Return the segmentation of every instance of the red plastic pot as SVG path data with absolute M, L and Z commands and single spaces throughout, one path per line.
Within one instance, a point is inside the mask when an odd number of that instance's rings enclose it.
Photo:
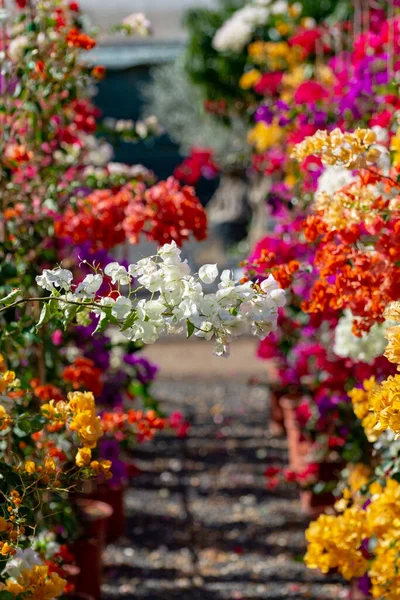
M 106 539 L 108 523 L 113 513 L 113 508 L 105 502 L 89 498 L 81 498 L 76 500 L 77 507 L 79 512 L 84 533 L 83 538 L 93 538 L 98 540 L 102 545 Z
M 102 484 L 92 493 L 90 494 L 90 498 L 103 502 L 109 505 L 113 510 L 112 514 L 108 520 L 106 528 L 106 539 L 109 543 L 121 537 L 125 534 L 125 509 L 124 502 L 125 488 L 123 485 L 115 486 L 109 486 L 106 484 Z
M 77 565 L 80 569 L 75 586 L 74 598 L 81 598 L 86 600 L 85 595 L 96 600 L 100 600 L 101 596 L 102 570 L 102 554 L 104 547 L 99 538 L 88 538 L 79 540 L 73 545 L 72 550 L 74 554 Z

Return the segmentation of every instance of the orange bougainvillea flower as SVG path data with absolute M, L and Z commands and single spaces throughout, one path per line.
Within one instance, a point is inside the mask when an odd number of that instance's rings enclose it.
M 55 400 L 56 402 L 64 400 L 64 396 L 61 390 L 57 386 L 50 384 L 45 384 L 41 385 L 38 379 L 32 379 L 30 382 L 31 387 L 35 396 L 45 403 L 51 400 Z
M 96 45 L 96 41 L 88 35 L 83 33 L 77 29 L 75 28 L 69 30 L 66 39 L 68 45 L 86 50 L 90 50 Z
M 17 167 L 24 163 L 29 162 L 33 157 L 32 151 L 28 150 L 25 145 L 21 144 L 11 144 L 6 147 L 4 154 L 6 166 L 11 167 Z
M 91 391 L 96 396 L 100 395 L 103 389 L 103 383 L 101 379 L 102 371 L 96 367 L 93 360 L 83 357 L 78 357 L 73 364 L 65 368 L 61 377 L 66 381 L 71 382 L 74 389 L 82 388 Z
M 98 80 L 104 79 L 104 78 L 106 74 L 106 68 L 102 65 L 98 65 L 94 67 L 91 72 L 92 77 L 93 77 Z

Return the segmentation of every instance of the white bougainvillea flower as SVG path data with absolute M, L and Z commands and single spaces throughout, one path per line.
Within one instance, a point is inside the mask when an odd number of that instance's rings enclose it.
M 111 277 L 112 284 L 118 283 L 122 285 L 128 285 L 131 281 L 131 276 L 128 272 L 125 267 L 121 265 L 117 262 L 113 262 L 106 266 L 104 271 L 107 276 Z
M 217 265 L 208 264 L 201 267 L 197 277 L 192 275 L 187 261 L 182 261 L 179 248 L 173 243 L 162 247 L 155 256 L 143 259 L 129 266 L 129 272 L 116 261 L 105 267 L 105 273 L 111 277 L 113 282 L 125 285 L 134 277 L 140 286 L 140 293 L 150 297 L 140 299 L 131 291 L 129 298 L 117 293 L 116 301 L 112 297 L 99 298 L 95 296 L 101 285 L 101 274 L 87 276 L 77 287 L 75 293 L 71 291 L 72 273 L 59 269 L 44 271 L 37 282 L 54 294 L 56 287 L 68 289 L 61 302 L 83 303 L 84 310 L 99 315 L 102 327 L 113 321 L 112 317 L 120 322 L 120 331 L 127 339 L 152 345 L 161 335 L 180 334 L 195 335 L 209 340 L 214 339 L 216 344 L 215 353 L 219 355 L 228 355 L 230 343 L 246 332 L 263 339 L 277 327 L 278 309 L 285 304 L 285 293 L 271 275 L 259 285 L 250 282 L 240 283 L 228 269 L 222 272 L 216 293 L 205 293 L 202 286 L 214 282 L 218 276 Z M 60 303 L 60 311 L 65 315 L 65 305 Z M 88 298 L 94 301 L 91 307 Z
M 71 271 L 64 269 L 58 268 L 53 270 L 49 270 L 45 269 L 41 275 L 36 277 L 36 283 L 41 287 L 51 292 L 54 291 L 55 287 L 65 290 L 69 290 L 73 279 L 73 275 Z
M 206 284 L 210 284 L 213 283 L 218 276 L 218 269 L 216 264 L 204 264 L 199 270 L 199 277 L 202 282 Z
M 91 296 L 97 292 L 100 288 L 103 282 L 103 277 L 99 274 L 88 274 L 84 279 L 76 288 L 75 293 L 85 295 Z
M 132 304 L 131 300 L 123 296 L 119 296 L 116 300 L 112 307 L 112 315 L 119 320 L 124 320 L 129 314 L 132 310 Z

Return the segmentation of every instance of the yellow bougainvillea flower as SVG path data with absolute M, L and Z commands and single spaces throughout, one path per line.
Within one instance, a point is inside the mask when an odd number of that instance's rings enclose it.
M 388 340 L 388 344 L 385 351 L 384 356 L 391 362 L 399 365 L 398 369 L 400 370 L 400 325 L 391 327 L 386 330 L 386 336 Z
M 0 380 L 0 393 L 3 393 L 6 389 L 8 387 L 13 383 L 16 377 L 15 373 L 12 371 L 5 371 L 2 376 Z
M 15 595 L 22 594 L 26 594 L 30 600 L 52 600 L 60 595 L 65 590 L 66 581 L 60 577 L 55 573 L 49 573 L 49 568 L 44 565 L 38 565 L 26 570 L 19 576 L 17 581 L 9 580 L 6 583 L 6 589 Z
M 361 422 L 367 437 L 370 442 L 373 442 L 377 440 L 381 433 L 377 428 L 378 421 L 370 406 L 370 393 L 377 385 L 375 377 L 373 376 L 367 380 L 364 380 L 362 388 L 354 388 L 348 392 L 348 395 L 352 401 L 354 413 Z
M 61 423 L 65 423 L 68 417 L 69 412 L 69 408 L 67 404 L 63 401 L 58 401 L 56 404 L 54 400 L 50 400 L 50 402 L 41 406 L 41 410 L 48 419 Z
M 96 407 L 94 397 L 91 392 L 72 392 L 68 394 L 68 405 L 72 414 L 72 419 L 69 426 L 71 430 L 77 432 L 82 444 L 88 448 L 94 448 L 97 444 L 98 439 L 103 435 L 103 431 L 100 418 L 96 416 Z
M 103 475 L 107 478 L 111 477 L 111 469 L 112 465 L 111 461 L 107 460 L 97 461 L 98 460 L 90 462 L 90 466 L 96 475 Z
M 2 405 L 0 405 L 0 431 L 3 431 L 9 428 L 12 423 L 12 420 L 10 416 L 6 411 L 5 407 Z
M 282 130 L 278 125 L 274 124 L 268 125 L 263 122 L 259 122 L 253 129 L 249 131 L 248 138 L 249 143 L 256 147 L 257 152 L 261 153 L 274 145 L 280 141 L 282 137 Z
M 25 471 L 29 474 L 31 474 L 35 473 L 36 469 L 36 466 L 34 462 L 32 461 L 26 461 L 24 467 Z
M 371 392 L 369 397 L 370 407 L 373 411 L 377 422 L 376 430 L 380 431 L 384 431 L 390 428 L 394 432 L 398 435 L 400 434 L 400 374 L 393 376 L 389 376 L 380 386 L 376 386 Z
M 75 458 L 75 462 L 78 467 L 81 467 L 89 465 L 91 458 L 92 454 L 90 448 L 82 448 L 78 450 L 78 451 Z
M 308 542 L 307 552 L 304 559 L 307 566 L 313 569 L 319 568 L 325 574 L 332 569 L 338 569 L 345 579 L 349 580 L 353 578 L 362 576 L 368 568 L 368 561 L 364 558 L 361 548 L 361 544 L 368 535 L 368 526 L 365 511 L 357 507 L 352 507 L 345 510 L 342 514 L 337 516 L 321 515 L 316 521 L 312 522 L 306 532 L 306 538 Z
M 242 75 L 240 79 L 239 84 L 241 88 L 246 90 L 252 88 L 257 84 L 261 77 L 261 72 L 256 69 L 252 69 L 252 70 L 247 72 Z
M 322 130 L 318 130 L 313 136 L 307 137 L 300 143 L 296 145 L 291 156 L 301 162 L 310 155 L 320 156 L 324 165 L 336 165 L 343 166 L 349 169 L 353 169 L 365 167 L 372 163 L 376 163 L 381 154 L 378 148 L 372 146 L 377 142 L 376 133 L 369 129 L 364 129 L 358 128 L 353 133 L 343 132 L 338 128 L 330 132 Z

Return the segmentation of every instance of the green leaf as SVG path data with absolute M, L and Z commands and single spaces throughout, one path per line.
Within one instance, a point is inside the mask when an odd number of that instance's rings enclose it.
M 15 600 L 15 596 L 12 593 L 5 590 L 1 591 L 0 592 L 0 600 Z
M 0 303 L 5 305 L 6 306 L 10 305 L 16 298 L 21 292 L 22 291 L 18 288 L 16 288 L 6 296 L 0 300 Z
M 103 332 L 107 327 L 110 321 L 108 315 L 103 312 L 100 317 L 96 328 L 94 331 L 94 334 L 97 333 Z
M 51 317 L 51 307 L 49 302 L 45 302 L 45 303 L 42 308 L 40 315 L 39 320 L 36 326 L 36 331 L 39 331 L 38 330 L 41 326 L 49 321 Z
M 137 318 L 137 316 L 136 312 L 132 312 L 127 318 L 123 326 L 120 330 L 120 331 L 124 331 L 133 326 L 134 323 Z
M 191 321 L 187 320 L 187 339 L 188 339 L 193 335 L 195 328 L 194 324 Z

